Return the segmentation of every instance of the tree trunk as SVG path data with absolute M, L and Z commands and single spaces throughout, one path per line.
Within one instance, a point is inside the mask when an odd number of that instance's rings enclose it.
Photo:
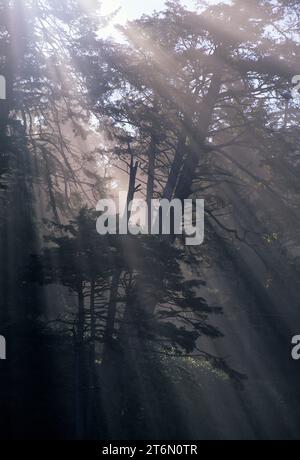
M 178 140 L 174 158 L 165 188 L 163 194 L 163 198 L 171 200 L 174 192 L 180 171 L 183 164 L 186 151 L 186 135 L 181 135 Z
M 220 68 L 212 78 L 210 87 L 206 95 L 203 99 L 199 120 L 197 127 L 193 126 L 193 122 L 186 119 L 184 124 L 189 141 L 189 152 L 185 160 L 181 174 L 176 188 L 175 195 L 178 198 L 182 200 L 188 198 L 191 192 L 192 183 L 199 163 L 201 150 L 203 152 L 205 141 L 209 132 L 209 127 L 211 123 L 215 104 L 218 98 L 221 86 L 222 78 L 221 79 L 222 73 Z
M 151 139 L 150 144 L 148 151 L 148 169 L 147 173 L 148 177 L 147 182 L 147 203 L 150 210 L 151 202 L 152 197 L 153 199 L 154 183 L 155 168 L 156 152 L 156 143 L 155 139 L 153 135 L 151 135 Z
M 121 270 L 116 269 L 112 277 L 110 292 L 110 296 L 108 308 L 108 312 L 106 328 L 105 333 L 105 340 L 103 354 L 103 364 L 105 364 L 109 358 L 110 354 L 111 344 L 113 336 L 115 325 L 115 321 L 117 310 L 117 305 L 118 291 L 121 274 Z

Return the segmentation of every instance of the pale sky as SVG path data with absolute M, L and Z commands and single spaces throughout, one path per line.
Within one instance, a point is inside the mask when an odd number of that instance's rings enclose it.
M 114 21 L 115 24 L 124 24 L 128 20 L 139 18 L 143 14 L 150 14 L 155 10 L 159 11 L 164 9 L 165 0 L 103 0 L 102 3 L 101 14 L 107 14 L 121 8 L 120 12 L 119 12 Z M 182 0 L 182 4 L 192 9 L 196 8 L 195 7 L 195 0 Z M 105 32 L 106 34 L 111 35 L 115 35 L 115 33 L 113 25 L 110 25 Z
M 144 13 L 150 13 L 155 10 L 160 10 L 164 8 L 165 0 L 106 0 L 102 0 L 102 10 L 105 10 L 105 12 L 112 11 L 120 7 L 123 8 L 119 14 L 119 19 L 123 20 L 136 18 L 140 16 Z M 194 0 L 186 0 L 181 2 L 186 5 L 194 8 Z

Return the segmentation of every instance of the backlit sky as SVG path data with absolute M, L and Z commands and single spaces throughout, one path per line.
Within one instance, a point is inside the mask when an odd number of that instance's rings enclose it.
M 150 13 L 155 10 L 160 10 L 164 8 L 165 0 L 103 0 L 102 5 L 102 9 L 106 12 L 112 11 L 117 8 L 121 7 L 122 9 L 119 14 L 119 20 L 124 21 L 127 19 L 131 19 L 136 18 L 140 16 L 144 13 Z M 186 0 L 181 3 L 188 6 L 193 7 L 195 3 L 194 0 Z
M 116 24 L 124 24 L 127 20 L 131 20 L 139 17 L 143 14 L 149 14 L 155 10 L 159 11 L 164 9 L 165 0 L 103 0 L 102 4 L 101 13 L 107 14 L 112 12 L 121 7 L 120 11 L 115 18 L 113 22 Z M 182 4 L 192 9 L 196 8 L 195 7 L 195 0 L 182 0 Z M 115 35 L 115 33 L 113 25 L 111 25 L 107 28 L 106 33 L 110 35 Z M 210 0 L 202 3 L 214 3 L 214 0 Z

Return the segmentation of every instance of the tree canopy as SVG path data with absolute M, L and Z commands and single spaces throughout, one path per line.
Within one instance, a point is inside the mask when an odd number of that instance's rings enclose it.
M 299 320 L 299 118 L 300 100 L 293 78 L 299 74 L 299 1 L 273 0 L 197 1 L 193 9 L 173 0 L 159 10 L 118 26 L 118 36 L 106 37 L 105 28 L 115 16 L 103 16 L 100 1 L 0 0 L 0 74 L 6 80 L 6 100 L 0 100 L 0 294 L 0 334 L 7 338 L 10 359 L 0 379 L 0 399 L 4 415 L 19 421 L 9 426 L 0 420 L 2 438 L 136 439 L 249 438 L 297 438 L 300 415 L 299 372 L 287 351 Z M 189 248 L 180 235 L 99 235 L 96 230 L 97 203 L 100 198 L 115 198 L 119 190 L 127 191 L 127 202 L 142 197 L 150 205 L 152 199 L 205 199 L 205 244 Z

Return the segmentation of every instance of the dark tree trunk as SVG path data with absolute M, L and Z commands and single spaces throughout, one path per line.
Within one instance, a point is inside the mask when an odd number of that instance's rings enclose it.
M 117 310 L 117 305 L 119 284 L 121 275 L 121 270 L 116 269 L 112 277 L 110 292 L 110 296 L 108 308 L 108 313 L 106 327 L 105 336 L 105 340 L 103 354 L 103 363 L 105 364 L 109 358 L 110 353 L 109 352 L 111 345 L 112 340 L 115 327 L 115 321 Z
M 154 137 L 152 134 L 148 152 L 148 161 L 147 182 L 147 202 L 149 209 L 151 205 L 151 199 L 153 198 L 154 184 L 155 169 L 156 151 L 156 142 Z
M 221 75 L 222 75 L 220 68 L 212 78 L 210 87 L 206 95 L 203 100 L 199 123 L 196 128 L 192 120 L 188 121 L 188 116 L 185 120 L 184 125 L 189 141 L 189 152 L 185 160 L 176 189 L 175 194 L 176 197 L 182 200 L 186 198 L 190 195 L 193 182 L 201 156 L 204 151 L 204 147 L 205 141 L 209 133 L 209 129 L 213 116 L 214 108 L 219 95 L 222 80 Z
M 172 198 L 177 182 L 184 160 L 186 152 L 186 136 L 183 135 L 179 137 L 176 149 L 174 158 L 165 188 L 163 194 L 163 198 L 170 200 Z

